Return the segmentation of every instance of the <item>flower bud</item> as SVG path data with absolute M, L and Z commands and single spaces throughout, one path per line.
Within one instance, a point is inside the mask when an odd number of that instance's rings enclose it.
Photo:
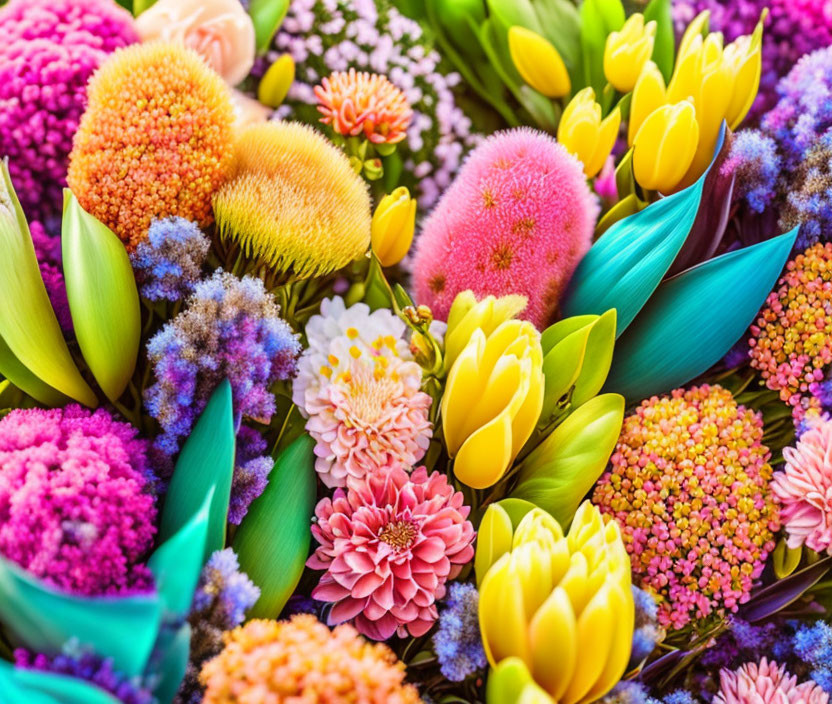
M 698 145 L 699 129 L 693 104 L 689 101 L 683 101 L 674 105 L 666 105 L 656 110 L 644 121 L 634 139 L 633 167 L 636 180 L 644 189 L 669 193 L 673 191 L 684 177 L 692 162 Z
M 372 219 L 371 236 L 372 247 L 373 251 L 383 266 L 393 266 L 402 260 L 407 253 L 413 240 L 415 226 L 416 200 L 412 198 L 406 187 L 398 187 L 391 193 L 383 197 L 377 207 Z
M 625 93 L 632 90 L 642 70 L 652 54 L 654 45 L 657 25 L 655 21 L 645 22 L 642 14 L 636 13 L 628 18 L 620 31 L 609 33 L 606 42 L 604 56 L 604 73 L 606 78 L 618 91 Z
M 565 65 L 557 49 L 544 37 L 531 30 L 516 25 L 511 27 L 508 33 L 509 51 L 514 64 L 523 79 L 528 85 L 549 98 L 558 98 L 568 95 L 571 90 L 571 82 Z
M 263 76 L 257 90 L 258 100 L 265 105 L 275 109 L 280 106 L 286 97 L 295 77 L 295 64 L 291 54 L 283 54 L 270 66 Z
M 664 78 L 655 63 L 648 61 L 644 67 L 635 84 L 631 100 L 628 128 L 628 143 L 631 148 L 638 130 L 648 116 L 665 103 L 666 99 L 666 88 Z
M 617 106 L 603 121 L 601 107 L 595 100 L 593 88 L 585 88 L 575 95 L 564 111 L 558 127 L 557 140 L 584 164 L 584 172 L 587 178 L 592 178 L 600 171 L 605 161 L 612 151 L 619 129 L 621 118 L 620 110 Z

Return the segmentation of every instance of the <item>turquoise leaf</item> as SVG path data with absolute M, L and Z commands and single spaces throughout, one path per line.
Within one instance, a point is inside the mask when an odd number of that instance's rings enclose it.
M 0 660 L 0 692 L 3 696 L 2 701 L 12 704 L 119 704 L 119 700 L 104 690 L 83 680 L 62 675 L 34 670 L 16 668 L 9 663 Z
M 156 682 L 153 693 L 159 704 L 170 704 L 178 691 L 186 672 L 190 654 L 191 628 L 187 620 L 183 625 L 175 629 L 164 627 L 160 633 L 154 656 L 157 668 L 152 674 L 151 680 Z

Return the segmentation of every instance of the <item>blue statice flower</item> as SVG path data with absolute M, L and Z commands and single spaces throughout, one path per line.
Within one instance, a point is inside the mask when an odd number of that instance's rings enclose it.
M 478 618 L 478 607 L 479 595 L 475 585 L 468 583 L 456 582 L 451 585 L 444 602 L 446 606 L 439 616 L 439 627 L 433 638 L 433 643 L 442 674 L 450 681 L 459 682 L 487 665 L 487 659 L 483 647 Z
M 809 149 L 793 175 L 784 207 L 780 219 L 781 229 L 790 230 L 796 226 L 801 226 L 795 246 L 797 250 L 804 250 L 820 241 L 825 242 L 832 239 L 832 129 L 823 134 Z
M 668 694 L 661 700 L 663 704 L 699 704 L 697 697 L 687 690 L 679 689 Z
M 664 635 L 658 624 L 658 606 L 653 596 L 648 592 L 633 585 L 631 588 L 635 605 L 635 627 L 631 651 L 630 666 L 634 667 L 648 656 Z
M 601 699 L 599 704 L 661 704 L 650 696 L 645 686 L 641 682 L 626 680 L 622 680 L 608 693 Z
M 745 130 L 735 134 L 727 160 L 721 165 L 720 173 L 724 176 L 736 175 L 734 198 L 744 198 L 753 213 L 762 213 L 774 199 L 778 191 L 778 178 L 780 174 L 781 159 L 778 154 L 776 142 L 769 136 L 765 135 L 758 130 Z
M 153 220 L 149 228 L 147 238 L 136 247 L 130 258 L 142 296 L 151 301 L 167 300 L 177 301 L 192 292 L 201 275 L 201 271 L 210 247 L 210 241 L 202 232 L 196 223 L 180 217 Z
M 274 465 L 274 461 L 267 453 L 267 443 L 260 433 L 249 427 L 241 426 L 237 433 L 236 456 L 230 498 L 228 518 L 229 522 L 238 526 L 246 514 L 251 503 L 262 494 L 268 482 L 268 478 Z
M 800 623 L 794 624 L 795 632 L 792 639 L 794 653 L 807 667 L 811 668 L 810 677 L 828 693 L 832 693 L 832 627 L 824 621 L 818 620 L 812 624 Z

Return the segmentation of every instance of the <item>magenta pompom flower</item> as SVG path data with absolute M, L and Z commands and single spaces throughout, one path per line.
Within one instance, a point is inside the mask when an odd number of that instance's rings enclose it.
M 62 409 L 44 410 L 38 409 L 14 410 L 0 422 L 0 554 L 57 588 L 86 596 L 149 590 L 153 580 L 146 566 L 136 564 L 152 543 L 156 510 L 153 496 L 148 493 L 146 443 L 136 438 L 136 428 L 115 420 L 103 409 L 93 413 L 74 404 Z
M 808 421 L 808 428 L 800 437 L 795 448 L 790 447 L 784 448 L 783 453 L 786 463 L 783 471 L 775 473 L 772 487 L 781 504 L 781 520 L 788 536 L 788 547 L 795 548 L 805 545 L 817 552 L 832 551 L 832 421 L 816 418 Z
M 370 638 L 383 641 L 394 634 L 420 636 L 429 630 L 438 617 L 436 601 L 444 596 L 446 580 L 454 578 L 473 556 L 474 528 L 467 519 L 470 509 L 463 505 L 463 495 L 450 486 L 446 476 L 436 472 L 429 476 L 423 466 L 409 476 L 401 467 L 367 476 L 360 487 L 336 490 L 333 499 L 323 498 L 316 508 L 317 523 L 311 527 L 313 535 L 320 545 L 307 563 L 310 568 L 327 570 L 312 593 L 313 598 L 334 604 L 329 616 L 330 625 L 353 620 L 357 629 Z
M 437 318 L 444 320 L 456 295 L 469 288 L 480 298 L 489 295 L 521 294 L 528 298 L 525 317 L 542 329 L 551 320 L 561 295 L 575 268 L 590 246 L 599 206 L 587 185 L 581 164 L 550 136 L 528 128 L 519 128 L 494 134 L 471 153 L 457 177 L 426 221 L 418 241 L 413 267 L 416 299 L 429 306 Z
M 714 698 L 712 704 L 827 704 L 830 696 L 812 679 L 797 685 L 797 678 L 775 662 L 769 662 L 764 656 L 759 663 L 747 663 L 734 671 L 723 669 L 720 673 L 720 690 Z

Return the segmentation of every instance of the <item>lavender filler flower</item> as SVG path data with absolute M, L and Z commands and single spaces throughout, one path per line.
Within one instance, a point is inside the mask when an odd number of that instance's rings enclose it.
M 439 627 L 433 638 L 434 648 L 439 661 L 442 674 L 449 680 L 459 682 L 480 669 L 486 667 L 487 661 L 483 647 L 479 628 L 478 613 L 479 594 L 475 586 L 469 583 L 456 582 L 451 585 L 444 603 L 446 608 L 441 612 L 439 619 Z

